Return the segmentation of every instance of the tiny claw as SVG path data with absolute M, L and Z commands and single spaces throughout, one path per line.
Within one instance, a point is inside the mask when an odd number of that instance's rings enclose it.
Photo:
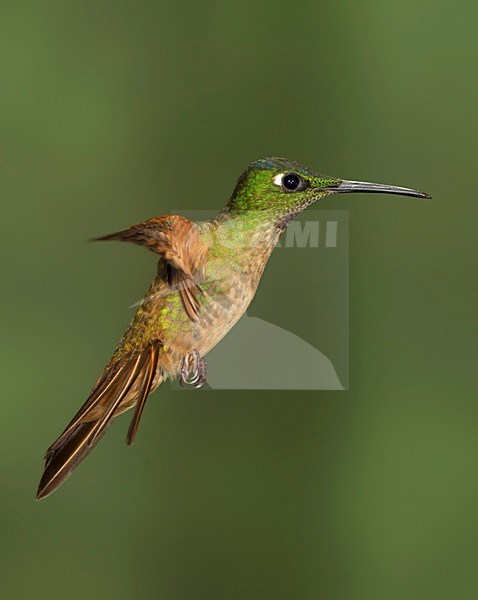
M 205 358 L 200 357 L 198 352 L 195 349 L 193 352 L 186 355 L 183 360 L 180 378 L 180 385 L 183 387 L 190 386 L 196 388 L 202 387 L 206 380 L 206 372 L 207 368 Z

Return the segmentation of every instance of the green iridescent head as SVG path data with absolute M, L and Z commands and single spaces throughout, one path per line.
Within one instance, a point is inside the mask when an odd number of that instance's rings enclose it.
M 407 188 L 364 182 L 345 180 L 324 175 L 292 161 L 282 158 L 263 158 L 251 164 L 241 176 L 227 206 L 227 210 L 236 213 L 256 212 L 265 213 L 278 220 L 280 224 L 285 225 L 296 215 L 301 212 L 308 206 L 319 199 L 331 194 L 349 192 L 376 192 L 407 195 L 425 198 L 430 198 L 427 194 Z

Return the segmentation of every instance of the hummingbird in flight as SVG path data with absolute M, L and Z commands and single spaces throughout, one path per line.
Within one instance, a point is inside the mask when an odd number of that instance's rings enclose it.
M 48 496 L 66 479 L 90 451 L 118 415 L 134 408 L 126 439 L 128 445 L 133 444 L 148 395 L 167 379 L 178 378 L 183 385 L 199 387 L 206 381 L 206 363 L 204 357 L 228 332 L 246 311 L 254 296 L 266 264 L 281 234 L 295 217 L 313 203 L 333 194 L 365 192 L 396 194 L 421 198 L 431 198 L 427 194 L 409 188 L 328 177 L 285 158 L 263 158 L 251 164 L 239 179 L 228 203 L 213 219 L 199 223 L 174 214 L 152 218 L 123 230 L 96 239 L 131 242 L 143 246 L 158 255 L 157 274 L 120 342 L 84 404 L 46 453 L 44 471 L 38 488 L 37 499 Z

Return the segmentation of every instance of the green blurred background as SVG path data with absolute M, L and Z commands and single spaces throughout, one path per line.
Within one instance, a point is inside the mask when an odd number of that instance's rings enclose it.
M 1 563 L 1 598 L 91 598 L 369 600 L 478 598 L 478 405 L 476 391 L 477 338 L 476 217 L 477 2 L 346 0 L 278 2 L 54 1 L 2 1 L 0 9 L 0 96 L 2 237 L 2 336 Z M 90 457 L 60 490 L 41 504 L 34 501 L 44 451 L 82 403 L 133 314 L 127 307 L 144 293 L 154 272 L 155 258 L 136 247 L 86 244 L 86 239 L 174 209 L 214 209 L 223 206 L 244 166 L 262 155 L 288 156 L 331 175 L 420 187 L 434 196 L 433 202 L 368 195 L 328 198 L 323 209 L 350 209 L 350 390 L 346 392 L 203 392 L 179 394 L 164 388 L 150 399 L 135 447 L 124 446 L 127 419 L 120 419 Z M 290 331 L 313 328 L 320 304 L 310 291 L 316 285 L 312 266 L 308 280 L 266 277 L 251 310 L 273 322 L 287 312 Z M 286 254 L 274 254 L 270 273 L 285 273 L 278 263 Z

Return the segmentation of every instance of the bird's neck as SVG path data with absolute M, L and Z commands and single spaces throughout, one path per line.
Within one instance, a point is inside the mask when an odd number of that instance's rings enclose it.
M 207 235 L 214 247 L 214 253 L 238 262 L 248 262 L 256 260 L 265 263 L 273 250 L 279 238 L 281 231 L 267 213 L 255 212 L 244 212 L 236 214 L 226 209 L 220 212 L 215 218 L 206 224 Z

